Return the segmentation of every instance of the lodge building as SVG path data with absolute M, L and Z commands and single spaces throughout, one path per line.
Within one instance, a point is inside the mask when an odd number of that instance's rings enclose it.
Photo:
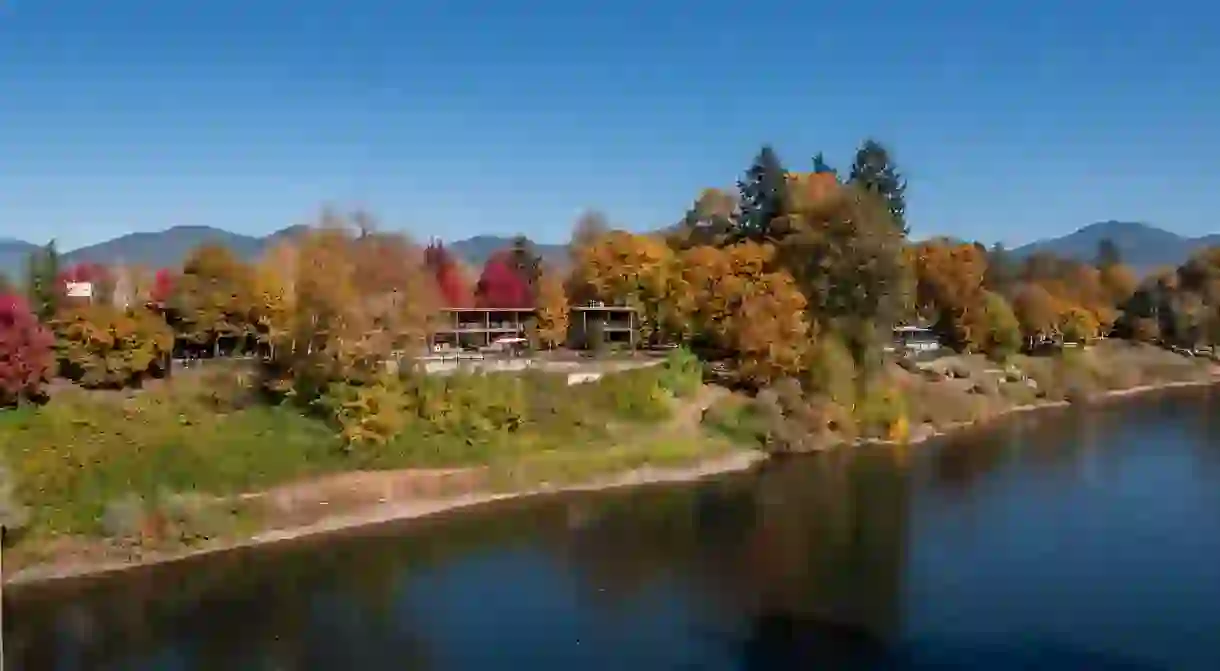
M 440 317 L 430 337 L 430 349 L 461 349 L 490 347 L 493 343 L 507 339 L 526 339 L 528 324 L 537 316 L 534 308 L 445 308 L 440 311 Z M 570 307 L 567 346 L 573 349 L 594 349 L 599 343 L 637 347 L 639 320 L 635 309 L 627 306 L 610 306 L 592 304 Z

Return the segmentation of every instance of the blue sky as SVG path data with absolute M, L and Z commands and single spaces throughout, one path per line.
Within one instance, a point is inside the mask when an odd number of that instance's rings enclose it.
M 916 235 L 945 234 L 1018 244 L 1106 219 L 1144 220 L 1187 235 L 1217 232 L 1212 206 L 1220 144 L 1220 5 L 1119 0 L 823 3 L 620 0 L 614 3 L 375 0 L 0 0 L 0 235 L 77 247 L 131 231 L 198 223 L 256 235 L 310 220 L 323 202 L 366 206 L 386 227 L 454 239 L 477 233 L 526 233 L 541 241 L 563 241 L 582 208 L 598 207 L 624 227 L 640 230 L 675 221 L 703 186 L 730 186 L 763 142 L 773 143 L 790 169 L 806 169 L 817 150 L 844 168 L 860 140 L 871 133 L 887 143 L 910 178 L 908 213 Z

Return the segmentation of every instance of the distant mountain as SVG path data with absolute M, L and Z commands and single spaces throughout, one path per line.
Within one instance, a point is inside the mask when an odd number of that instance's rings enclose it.
M 1220 245 L 1220 234 L 1194 238 L 1184 237 L 1144 223 L 1133 222 L 1107 221 L 1086 226 L 1066 236 L 1039 241 L 1014 249 L 1012 253 L 1017 258 L 1024 258 L 1039 252 L 1047 252 L 1060 256 L 1089 262 L 1096 258 L 1099 244 L 1105 239 L 1111 239 L 1118 248 L 1124 262 L 1140 272 L 1146 272 L 1161 266 L 1177 266 L 1187 259 L 1194 251 L 1213 245 Z
M 258 256 L 265 246 L 265 239 L 235 233 L 205 226 L 177 226 L 158 232 L 142 232 L 127 234 L 104 242 L 74 250 L 63 254 L 62 265 L 72 265 L 77 263 L 124 264 L 139 265 L 154 268 L 179 265 L 194 248 L 206 243 L 219 244 L 229 248 L 239 257 L 249 259 Z
M 28 242 L 12 239 L 2 239 L 0 243 L 0 269 L 12 280 L 21 280 L 26 261 L 30 253 L 39 247 Z
M 65 266 L 79 263 L 120 264 L 141 265 L 150 268 L 179 267 L 191 250 L 204 243 L 216 243 L 229 248 L 240 258 L 252 260 L 277 243 L 309 230 L 308 226 L 292 226 L 262 237 L 245 235 L 206 226 L 176 226 L 163 231 L 131 233 L 100 243 L 64 252 L 60 263 Z M 445 244 L 449 250 L 477 271 L 494 252 L 511 247 L 511 238 L 494 236 L 476 236 L 468 239 Z M 11 278 L 19 279 L 29 253 L 37 249 L 37 245 L 14 239 L 0 239 L 0 269 Z M 536 244 L 537 251 L 545 262 L 564 265 L 567 259 L 567 245 Z

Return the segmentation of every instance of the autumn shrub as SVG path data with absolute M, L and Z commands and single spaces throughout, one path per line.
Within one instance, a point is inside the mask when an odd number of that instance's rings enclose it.
M 767 445 L 768 429 L 765 413 L 760 412 L 760 405 L 752 400 L 745 400 L 735 396 L 730 396 L 717 402 L 707 409 L 702 418 L 702 424 L 717 433 L 724 436 L 737 445 L 762 449 Z
M 807 396 L 799 383 L 793 378 L 784 378 L 759 392 L 752 405 L 751 415 L 761 427 L 761 441 L 763 449 L 775 453 L 792 453 L 813 451 L 843 442 L 854 436 L 855 428 L 850 414 L 845 407 L 822 395 Z
M 854 416 L 861 435 L 870 438 L 889 438 L 896 430 L 897 425 L 906 421 L 908 412 L 906 398 L 895 386 L 883 381 L 875 381 L 864 386 L 855 408 Z
M 667 418 L 671 411 L 669 392 L 664 388 L 657 372 L 647 369 L 637 369 L 606 375 L 594 382 L 578 386 L 586 388 L 578 391 L 590 393 L 593 406 L 610 410 L 616 417 L 638 421 L 655 421 Z
M 825 333 L 820 336 L 811 351 L 809 365 L 806 375 L 806 386 L 811 394 L 817 394 L 845 407 L 849 407 L 855 403 L 857 380 L 857 370 L 851 353 L 842 339 L 830 333 Z
M 368 447 L 375 448 L 386 444 L 404 430 L 409 420 L 407 408 L 408 402 L 405 388 L 397 377 L 386 374 L 369 384 L 342 382 L 332 383 L 325 394 L 317 402 L 337 428 L 339 437 L 346 448 L 354 452 Z
M 160 374 L 160 367 L 173 348 L 173 333 L 165 322 L 156 314 L 141 308 L 125 312 L 106 304 L 94 304 L 65 309 L 56 319 L 57 349 L 63 375 L 88 388 L 117 388 L 139 385 L 147 376 Z
M 408 378 L 408 408 L 414 418 L 425 423 L 427 432 L 447 433 L 465 437 L 504 431 L 511 432 L 521 428 L 526 419 L 527 403 L 525 396 L 525 380 L 520 376 L 508 373 L 487 374 L 458 374 L 447 376 L 414 375 Z
M 10 406 L 25 400 L 36 400 L 42 397 L 44 385 L 48 382 L 53 366 L 53 338 L 49 331 L 39 323 L 22 299 L 12 295 L 0 296 L 0 405 Z
M 671 351 L 661 366 L 660 381 L 661 386 L 679 398 L 695 394 L 702 384 L 703 376 L 703 363 L 688 349 L 683 347 Z

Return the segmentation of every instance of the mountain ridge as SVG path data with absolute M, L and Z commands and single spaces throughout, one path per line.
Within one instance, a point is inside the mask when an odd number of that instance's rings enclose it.
M 1108 239 L 1114 242 L 1124 262 L 1138 271 L 1146 272 L 1162 266 L 1178 266 L 1199 249 L 1220 244 L 1220 234 L 1212 234 L 1196 237 L 1183 236 L 1144 222 L 1109 220 L 1087 225 L 1063 236 L 1036 241 L 1010 250 L 1015 258 L 1022 259 L 1037 253 L 1048 252 L 1058 256 L 1083 261 L 1093 261 L 1096 257 L 1099 245 L 1104 240 Z
M 157 231 L 132 232 L 94 244 L 61 252 L 61 265 L 68 266 L 83 263 L 113 264 L 126 263 L 154 268 L 179 267 L 193 248 L 205 243 L 217 243 L 229 248 L 240 258 L 249 261 L 255 259 L 274 244 L 309 230 L 308 226 L 300 225 L 287 227 L 263 236 L 252 236 L 210 226 L 180 225 Z M 478 270 L 494 252 L 511 247 L 512 237 L 489 235 L 477 235 L 470 238 L 443 243 L 456 257 Z M 28 255 L 41 247 L 32 243 L 14 238 L 0 239 L 0 269 L 12 279 L 22 273 Z M 538 252 L 545 262 L 562 264 L 567 258 L 567 245 L 535 243 Z
M 252 236 L 209 226 L 173 226 L 162 231 L 129 233 L 102 242 L 63 252 L 62 263 L 68 265 L 79 263 L 130 263 L 155 268 L 180 266 L 191 249 L 208 241 L 228 246 L 240 259 L 253 260 L 274 244 L 307 230 L 308 226 L 291 226 L 263 236 Z M 1063 236 L 1039 240 L 1009 250 L 1015 259 L 1023 259 L 1040 252 L 1083 261 L 1092 261 L 1102 240 L 1109 239 L 1115 243 L 1124 261 L 1139 272 L 1146 272 L 1161 266 L 1177 266 L 1199 249 L 1220 244 L 1220 233 L 1189 238 L 1143 222 L 1111 220 L 1087 225 Z M 511 247 L 512 237 L 481 234 L 444 244 L 454 255 L 477 271 L 493 253 Z M 37 249 L 37 245 L 14 238 L 1 238 L 0 243 L 0 269 L 14 279 L 22 271 L 28 254 Z M 567 263 L 567 245 L 536 243 L 536 249 L 544 261 L 561 266 Z

